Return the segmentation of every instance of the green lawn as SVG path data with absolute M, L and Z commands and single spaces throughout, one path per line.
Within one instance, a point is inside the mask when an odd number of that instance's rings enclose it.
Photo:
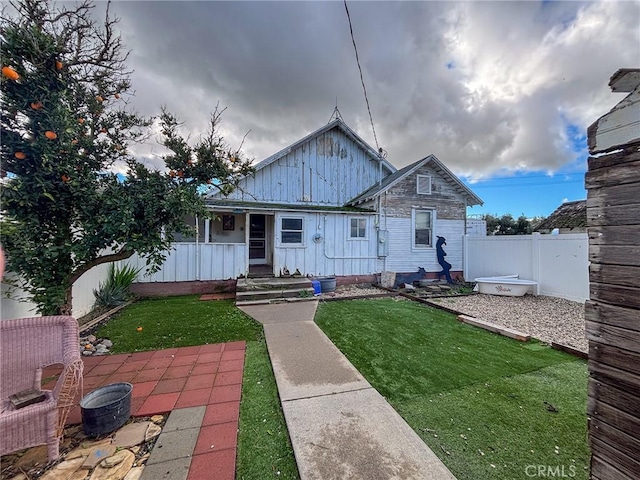
M 114 343 L 112 353 L 130 352 L 243 340 L 247 342 L 244 372 L 236 464 L 236 476 L 237 480 L 288 479 L 299 479 L 296 465 L 285 422 L 280 406 L 275 380 L 265 344 L 262 326 L 236 308 L 231 301 L 199 301 L 197 296 L 184 296 L 142 300 L 127 307 L 100 329 L 95 335 L 110 338 Z M 143 331 L 135 330 L 141 326 Z
M 588 479 L 589 452 L 587 442 L 586 398 L 587 370 L 585 362 L 536 342 L 522 343 L 458 322 L 453 315 L 412 302 L 382 299 L 321 303 L 315 321 L 364 376 L 396 409 L 459 479 L 526 479 L 541 466 L 577 479 Z

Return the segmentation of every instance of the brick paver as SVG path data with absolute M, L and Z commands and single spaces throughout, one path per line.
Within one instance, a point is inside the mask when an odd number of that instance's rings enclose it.
M 212 470 L 218 472 L 216 478 L 234 479 L 240 402 L 246 342 L 241 341 L 228 343 L 167 349 L 163 350 L 83 358 L 85 366 L 83 381 L 83 390 L 76 398 L 76 405 L 71 411 L 66 424 L 81 423 L 80 398 L 98 387 L 118 382 L 129 382 L 133 384 L 131 411 L 132 416 L 148 416 L 167 413 L 177 409 L 206 406 L 206 413 L 199 427 L 192 430 L 195 437 L 193 456 L 189 460 L 188 480 L 199 480 L 210 479 Z M 180 469 L 186 467 L 185 459 L 167 461 L 167 468 Z M 56 367 L 43 370 L 43 378 L 57 375 Z M 162 467 L 161 462 L 153 468 Z

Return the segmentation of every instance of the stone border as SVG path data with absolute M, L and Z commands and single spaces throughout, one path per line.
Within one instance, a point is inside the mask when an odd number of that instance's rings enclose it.
M 325 302 L 330 302 L 346 300 L 354 300 L 369 299 L 384 298 L 398 296 L 400 292 L 388 292 L 384 293 L 365 295 L 359 295 L 339 297 L 319 297 L 318 300 Z
M 80 326 L 79 327 L 79 333 L 81 334 L 86 331 L 98 325 L 98 324 L 119 311 L 125 307 L 135 302 L 135 300 L 131 300 L 116 307 L 88 322 Z
M 477 318 L 462 312 L 458 311 L 444 306 L 434 302 L 405 293 L 377 285 L 374 286 L 392 292 L 396 292 L 396 294 L 411 300 L 448 312 L 457 316 L 462 315 L 472 318 Z M 569 346 L 553 342 L 549 345 L 554 349 L 558 350 L 585 360 L 588 359 L 588 353 L 582 351 Z M 530 337 L 541 343 L 549 343 L 534 337 Z M 476 325 L 480 328 L 484 328 L 482 326 Z

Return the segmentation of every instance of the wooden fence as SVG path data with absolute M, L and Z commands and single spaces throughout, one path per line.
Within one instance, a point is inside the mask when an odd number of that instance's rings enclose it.
M 640 152 L 636 141 L 618 152 L 599 157 L 589 158 L 589 169 L 585 179 L 588 192 L 587 215 L 589 224 L 591 301 L 587 302 L 585 309 L 587 337 L 589 341 L 589 366 L 590 376 L 588 390 L 589 433 L 591 452 L 591 478 L 599 480 L 640 479 L 640 190 Z M 603 124 L 602 118 L 589 131 L 591 153 L 597 152 L 595 134 L 600 134 L 606 141 L 605 132 L 598 132 L 597 127 Z M 621 141 L 617 138 L 603 144 L 616 146 Z M 627 105 L 628 101 L 613 109 L 613 113 Z M 615 74 L 610 84 L 615 91 Z

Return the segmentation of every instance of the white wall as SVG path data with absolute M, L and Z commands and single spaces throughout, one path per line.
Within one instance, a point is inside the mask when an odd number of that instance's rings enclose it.
M 388 217 L 386 221 L 389 234 L 389 253 L 385 263 L 384 270 L 398 272 L 416 272 L 420 266 L 428 272 L 438 272 L 442 269 L 437 260 L 435 242 L 433 248 L 417 249 L 412 249 L 412 218 L 398 218 Z M 444 259 L 452 265 L 451 271 L 459 271 L 463 270 L 463 250 L 464 220 L 443 220 L 436 217 L 434 228 L 434 235 L 441 236 L 446 239 L 446 244 L 443 248 L 447 255 Z
M 93 306 L 95 299 L 93 293 L 93 289 L 97 289 L 100 283 L 106 279 L 108 267 L 108 264 L 103 264 L 95 267 L 84 274 L 74 283 L 72 292 L 73 298 L 73 316 L 78 318 L 90 312 Z M 35 311 L 36 305 L 30 302 L 23 302 L 7 298 L 3 295 L 0 302 L 0 318 L 4 320 L 27 317 L 38 316 Z M 25 294 L 21 291 L 13 291 L 12 297 L 17 298 L 22 298 Z M 4 294 L 10 287 L 3 283 L 2 286 L 2 293 Z
M 168 254 L 165 262 L 159 272 L 151 275 L 145 275 L 146 267 L 146 260 L 135 254 L 121 263 L 142 269 L 138 275 L 136 281 L 141 283 L 156 282 L 171 282 L 204 280 L 221 280 L 235 278 L 246 273 L 246 245 L 233 243 L 200 244 L 190 243 L 176 243 Z
M 518 274 L 520 278 L 538 281 L 538 294 L 570 299 L 576 301 L 584 301 L 589 299 L 588 234 L 543 235 L 536 233 L 532 235 L 472 237 L 464 236 L 465 260 L 464 277 L 469 281 L 479 277 L 514 274 Z

